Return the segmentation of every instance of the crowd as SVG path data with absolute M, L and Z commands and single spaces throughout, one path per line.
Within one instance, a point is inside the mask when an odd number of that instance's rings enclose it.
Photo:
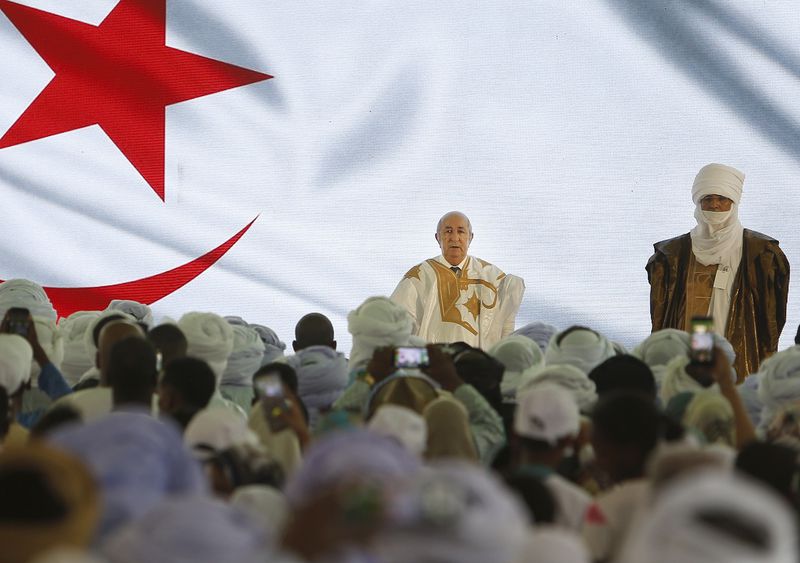
M 587 326 L 556 327 L 540 322 L 527 324 L 485 351 L 462 343 L 429 344 L 414 337 L 409 312 L 386 297 L 371 297 L 347 316 L 353 344 L 347 354 L 338 351 L 332 323 L 316 312 L 298 320 L 291 352 L 273 331 L 240 318 L 195 311 L 156 326 L 147 305 L 113 300 L 105 311 L 82 311 L 59 320 L 43 288 L 24 279 L 0 283 L 0 563 L 104 562 L 109 563 L 257 562 L 472 563 L 662 563 L 797 562 L 800 494 L 800 345 L 783 350 L 763 362 L 757 373 L 736 374 L 734 348 L 717 335 L 713 362 L 704 366 L 690 360 L 690 335 L 670 328 L 655 332 L 630 351 Z M 397 368 L 397 347 L 423 347 L 421 365 Z M 31 313 L 22 329 L 8 311 Z

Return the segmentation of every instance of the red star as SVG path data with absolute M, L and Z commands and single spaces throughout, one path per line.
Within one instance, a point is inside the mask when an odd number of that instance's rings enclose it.
M 0 9 L 26 38 L 55 73 L 54 77 L 0 140 L 0 149 L 96 124 L 100 126 L 140 173 L 163 201 L 165 188 L 165 106 L 267 79 L 271 76 L 179 50 L 166 46 L 166 0 L 121 0 L 98 27 L 4 0 L 0 0 Z

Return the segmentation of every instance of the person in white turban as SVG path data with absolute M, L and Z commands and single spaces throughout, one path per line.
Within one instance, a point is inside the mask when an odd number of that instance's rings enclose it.
M 254 394 L 252 385 L 253 374 L 260 368 L 265 348 L 258 332 L 250 325 L 231 324 L 234 337 L 233 348 L 220 381 L 220 393 L 227 399 L 232 401 L 241 407 L 246 412 L 250 410 Z
M 522 373 L 533 368 L 541 367 L 544 363 L 544 355 L 536 342 L 524 336 L 513 334 L 501 340 L 489 349 L 488 353 L 505 366 L 501 383 L 501 391 L 504 402 L 513 402 L 516 396 L 516 392 L 521 380 Z
M 607 359 L 618 354 L 617 353 L 612 342 L 601 334 L 588 328 L 579 326 L 574 326 L 554 336 L 551 340 L 545 352 L 545 364 L 548 366 L 556 364 L 568 364 L 576 367 L 586 374 Z
M 795 516 L 778 496 L 754 482 L 734 474 L 715 471 L 701 471 L 672 481 L 658 496 L 652 509 L 644 515 L 628 536 L 628 540 L 622 551 L 620 563 L 680 563 L 693 562 L 714 563 L 787 563 L 796 561 L 798 536 Z
M 763 363 L 759 372 L 759 379 L 758 396 L 763 407 L 760 418 L 762 430 L 769 426 L 781 408 L 800 400 L 800 346 L 793 346 L 774 355 Z
M 263 357 L 261 363 L 262 366 L 279 360 L 284 357 L 284 352 L 286 345 L 271 328 L 257 324 L 248 325 L 255 330 L 259 335 L 265 347 Z
M 368 298 L 357 308 L 348 314 L 348 330 L 352 336 L 353 342 L 349 360 L 349 368 L 351 372 L 366 367 L 374 352 L 377 348 L 387 346 L 404 346 L 410 344 L 413 327 L 413 321 L 405 309 L 388 298 L 376 296 Z
M 682 392 L 697 392 L 706 388 L 686 371 L 691 362 L 688 352 L 686 354 L 675 358 L 665 366 L 659 392 L 659 397 L 665 406 L 674 396 Z M 715 347 L 723 352 L 727 361 L 731 366 L 735 365 L 735 353 L 730 343 L 723 337 L 714 332 L 713 338 Z
M 648 279 L 651 286 L 650 298 L 652 329 L 673 328 L 689 331 L 692 316 L 713 316 L 715 331 L 728 339 L 736 352 L 736 371 L 740 381 L 758 370 L 760 363 L 777 350 L 779 337 L 785 323 L 789 276 L 789 264 L 776 239 L 742 227 L 738 217 L 738 207 L 742 193 L 744 174 L 734 168 L 718 164 L 708 164 L 697 173 L 692 189 L 697 225 L 690 233 L 654 244 L 654 252 L 647 264 Z
M 435 237 L 441 249 L 441 254 L 412 267 L 398 284 L 391 298 L 408 312 L 413 324 L 413 334 L 431 343 L 465 342 L 472 346 L 487 349 L 512 332 L 525 289 L 524 281 L 517 276 L 507 275 L 497 267 L 483 260 L 467 254 L 473 235 L 471 223 L 463 213 L 453 211 L 446 214 L 439 220 Z
M 658 387 L 662 385 L 666 367 L 674 358 L 688 356 L 690 352 L 690 334 L 684 331 L 668 328 L 654 332 L 633 349 L 632 355 L 640 359 L 650 367 Z
M 90 326 L 100 315 L 100 311 L 78 311 L 65 318 L 60 319 L 58 324 L 64 343 L 64 355 L 61 365 L 62 374 L 70 386 L 77 384 L 83 374 L 94 366 L 94 356 L 90 357 L 85 344 L 85 335 Z
M 43 288 L 38 284 L 29 280 L 23 279 L 13 279 L 0 283 L 0 319 L 6 314 L 7 310 L 13 307 L 27 308 L 31 315 L 56 320 L 57 314 L 49 298 Z
M 208 363 L 214 373 L 217 380 L 217 389 L 209 404 L 210 408 L 216 406 L 230 409 L 246 419 L 247 415 L 245 411 L 235 403 L 223 397 L 218 388 L 228 363 L 228 359 L 234 347 L 234 334 L 233 327 L 222 317 L 213 313 L 199 312 L 191 312 L 183 315 L 179 321 L 178 326 L 184 334 L 188 343 L 187 356 L 201 359 Z
M 59 370 L 64 356 L 64 346 L 61 331 L 54 320 L 46 317 L 32 317 L 37 340 L 44 356 L 37 358 L 36 352 L 30 366 L 31 388 L 24 394 L 21 414 L 21 418 L 26 418 L 26 423 L 29 427 L 40 417 L 53 401 L 71 392 L 71 388 Z M 44 362 L 46 357 L 47 361 L 44 366 L 40 366 L 39 361 Z
M 581 412 L 588 413 L 598 398 L 595 383 L 582 371 L 573 365 L 565 364 L 557 364 L 553 365 L 547 365 L 541 368 L 533 368 L 523 373 L 521 378 L 521 382 L 517 390 L 517 397 L 527 390 L 541 384 L 550 383 L 557 385 L 569 391 L 575 400 Z
M 512 332 L 512 335 L 519 335 L 524 336 L 536 342 L 542 352 L 545 351 L 552 337 L 560 331 L 554 326 L 550 324 L 538 321 L 535 321 L 524 326 Z
M 123 300 L 113 299 L 106 308 L 106 311 L 121 311 L 133 317 L 138 322 L 143 324 L 149 328 L 153 325 L 153 317 L 151 308 L 145 304 L 130 300 Z
M 327 346 L 321 345 L 315 345 L 299 350 L 295 355 L 287 357 L 286 362 L 296 371 L 298 382 L 298 395 L 308 410 L 310 427 L 314 429 L 321 413 L 329 410 L 333 403 L 341 396 L 349 381 L 348 362 L 344 355 Z
M 426 421 L 420 414 L 408 408 L 392 404 L 384 404 L 378 408 L 366 427 L 371 431 L 395 440 L 405 447 L 408 451 L 417 457 L 421 457 L 426 448 L 428 430 Z
M 0 333 L 0 387 L 4 388 L 9 399 L 12 415 L 11 420 L 15 419 L 21 408 L 23 394 L 30 379 L 30 365 L 33 358 L 33 351 L 27 340 L 16 334 Z M 27 440 L 27 431 L 17 422 L 12 422 L 3 444 L 7 446 L 12 445 L 23 445 Z

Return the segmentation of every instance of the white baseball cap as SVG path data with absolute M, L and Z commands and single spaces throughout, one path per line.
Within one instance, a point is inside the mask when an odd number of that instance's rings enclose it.
M 514 430 L 519 436 L 554 444 L 560 439 L 578 434 L 580 427 L 580 416 L 578 407 L 571 393 L 562 387 L 554 384 L 545 383 L 528 388 L 518 396 L 514 420 Z

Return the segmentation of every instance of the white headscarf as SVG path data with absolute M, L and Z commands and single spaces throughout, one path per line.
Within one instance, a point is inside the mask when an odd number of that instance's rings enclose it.
M 267 533 L 267 537 L 275 541 L 279 539 L 289 517 L 289 507 L 285 496 L 278 490 L 265 485 L 247 485 L 236 488 L 230 499 L 230 504 L 246 512 L 263 527 Z
M 425 419 L 418 413 L 408 408 L 391 404 L 386 404 L 379 407 L 367 425 L 368 430 L 399 441 L 411 454 L 421 458 L 427 443 L 428 428 Z
M 657 388 L 661 386 L 665 374 L 666 366 L 676 357 L 689 355 L 691 338 L 687 332 L 676 329 L 666 328 L 651 334 L 632 351 L 632 355 L 639 358 L 649 366 L 656 380 Z
M 796 561 L 797 535 L 794 515 L 790 513 L 786 503 L 765 488 L 735 474 L 716 471 L 697 471 L 671 482 L 657 498 L 654 508 L 642 518 L 627 536 L 628 540 L 622 551 L 621 563 L 683 563 L 692 562 L 715 563 L 787 563 Z M 711 518 L 722 515 L 763 527 L 766 532 L 766 547 L 762 550 L 754 548 L 732 531 L 723 532 L 703 517 Z
M 689 365 L 690 359 L 688 355 L 677 357 L 667 364 L 664 370 L 661 385 L 659 391 L 659 397 L 665 406 L 672 397 L 682 392 L 696 392 L 706 389 L 687 373 L 685 368 Z M 729 341 L 717 333 L 713 333 L 714 346 L 722 350 L 729 362 L 735 380 L 736 375 L 733 366 L 736 356 L 732 346 Z M 715 383 L 711 388 L 718 389 Z
M 544 362 L 544 355 L 536 342 L 524 336 L 513 334 L 501 340 L 489 349 L 488 353 L 504 365 L 505 369 L 501 383 L 501 392 L 505 400 L 513 401 L 516 396 L 516 392 L 521 380 L 522 373 L 527 370 L 543 366 Z
M 28 381 L 30 377 L 30 366 L 33 356 L 32 349 L 27 340 L 16 334 L 0 333 L 0 386 L 5 388 L 9 396 L 17 392 L 22 384 Z
M 85 334 L 92 322 L 100 315 L 100 311 L 78 311 L 69 316 L 60 320 L 58 325 L 64 340 L 64 356 L 61 366 L 62 375 L 71 386 L 75 385 L 83 374 L 94 366 L 94 358 L 89 358 L 84 339 Z
M 242 418 L 228 409 L 216 407 L 207 407 L 195 415 L 191 420 L 184 433 L 184 444 L 200 459 L 205 459 L 232 446 L 240 444 L 254 444 L 258 441 L 257 437 Z
M 34 316 L 33 319 L 38 341 L 50 361 L 56 368 L 60 368 L 62 362 L 64 357 L 64 345 L 62 335 L 54 319 Z M 33 361 L 30 368 L 32 381 L 36 382 L 41 369 L 38 363 Z
M 40 284 L 24 279 L 11 279 L 0 284 L 0 319 L 4 316 L 9 308 L 16 307 L 20 307 L 27 308 L 32 316 L 38 316 L 55 320 L 57 319 L 57 314 L 49 298 Z
M 768 426 L 781 407 L 793 402 L 800 400 L 800 346 L 792 346 L 773 355 L 762 363 L 758 372 L 760 380 L 758 391 L 758 395 L 763 405 L 761 417 L 761 428 Z
M 227 366 L 222 376 L 221 384 L 245 387 L 251 387 L 253 375 L 259 368 L 264 354 L 264 345 L 257 331 L 249 326 L 232 324 L 233 334 L 233 348 L 228 360 Z
M 545 353 L 545 364 L 549 366 L 555 364 L 568 364 L 576 367 L 587 374 L 595 367 L 607 359 L 617 354 L 611 341 L 601 334 L 589 329 L 577 329 L 569 333 L 558 341 L 562 333 L 555 335 L 551 340 Z
M 512 332 L 512 335 L 519 335 L 524 336 L 536 342 L 542 352 L 545 351 L 552 337 L 559 331 L 556 327 L 547 323 L 537 321 L 528 324 Z
M 517 391 L 518 396 L 534 386 L 544 383 L 553 383 L 566 389 L 572 394 L 581 412 L 588 412 L 597 400 L 597 396 L 595 383 L 583 372 L 574 366 L 567 364 L 556 364 L 554 365 L 547 365 L 541 368 L 534 368 L 523 373 L 521 378 L 521 382 Z
M 366 366 L 376 349 L 383 346 L 402 346 L 408 344 L 413 328 L 413 323 L 406 310 L 386 297 L 370 297 L 348 315 L 348 330 L 354 338 L 350 358 L 350 370 Z
M 250 327 L 254 329 L 259 335 L 265 347 L 261 365 L 265 365 L 284 357 L 284 351 L 286 348 L 286 344 L 280 340 L 276 333 L 271 329 L 265 326 L 251 323 Z
M 118 300 L 116 299 L 111 301 L 105 311 L 121 311 L 133 317 L 137 321 L 145 324 L 149 329 L 153 324 L 153 317 L 151 309 L 149 306 L 132 300 Z
M 201 359 L 207 362 L 216 376 L 218 385 L 227 365 L 228 359 L 233 348 L 234 340 L 233 328 L 224 318 L 213 313 L 191 312 L 183 315 L 179 321 L 178 326 L 184 334 L 188 343 L 187 355 Z
M 690 232 L 693 253 L 698 262 L 704 265 L 718 264 L 729 271 L 729 282 L 726 289 L 715 287 L 712 294 L 710 313 L 715 322 L 715 331 L 724 335 L 728 317 L 734 277 L 741 261 L 743 241 L 743 228 L 738 217 L 738 204 L 741 197 L 744 179 L 743 173 L 731 167 L 719 164 L 709 164 L 701 169 L 696 176 L 692 189 L 692 199 L 696 206 L 694 215 L 698 225 Z M 701 210 L 701 199 L 709 195 L 721 195 L 733 201 L 731 208 L 728 212 L 711 212 Z
M 344 355 L 327 346 L 309 346 L 287 358 L 286 362 L 296 371 L 298 382 L 298 394 L 309 411 L 313 428 L 316 424 L 320 409 L 329 408 L 343 392 L 348 383 L 348 363 Z

